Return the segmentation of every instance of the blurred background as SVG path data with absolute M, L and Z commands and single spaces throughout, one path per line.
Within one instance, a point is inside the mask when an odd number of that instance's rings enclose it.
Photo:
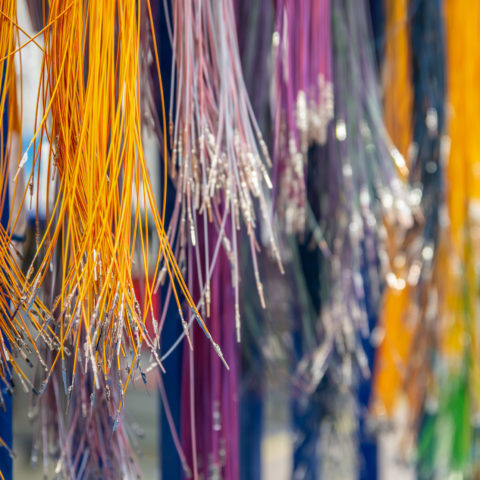
M 81 44 L 86 51 L 97 27 L 119 56 L 104 66 L 105 75 L 112 74 L 112 98 L 121 98 L 115 72 L 129 46 L 117 41 L 121 32 L 138 24 L 138 63 L 132 71 L 143 153 L 133 152 L 133 165 L 144 155 L 153 199 L 162 206 L 168 176 L 165 210 L 169 242 L 199 312 L 184 300 L 177 308 L 169 280 L 149 289 L 167 269 L 157 269 L 156 256 L 163 247 L 155 232 L 154 209 L 139 192 L 148 181 L 138 181 L 131 207 L 132 224 L 144 221 L 147 243 L 131 245 L 133 261 L 126 267 L 141 308 L 150 294 L 154 304 L 143 318 L 165 371 L 158 369 L 154 352 L 145 346 L 126 394 L 123 412 L 112 417 L 109 379 L 96 400 L 104 409 L 105 423 L 85 432 L 72 420 L 82 409 L 60 409 L 70 402 L 64 377 L 65 393 L 58 402 L 16 388 L 13 398 L 2 386 L 2 392 L 14 405 L 0 419 L 6 442 L 13 422 L 12 456 L 0 446 L 0 470 L 6 480 L 52 478 L 134 478 L 134 470 L 147 479 L 258 480 L 347 480 L 480 479 L 480 18 L 480 1 L 442 0 L 113 0 L 114 27 L 93 26 L 85 13 Z M 80 5 L 94 18 L 96 6 L 85 0 L 16 0 L 16 23 L 6 13 L 13 3 L 1 1 L 0 42 L 14 24 L 21 49 L 14 54 L 6 52 L 2 62 L 13 58 L 21 135 L 15 137 L 21 165 L 4 170 L 10 203 L 21 212 L 15 231 L 9 232 L 24 271 L 36 260 L 39 230 L 44 234 L 60 186 L 49 170 L 61 152 L 59 137 L 44 135 L 40 152 L 30 147 L 48 98 L 45 75 L 57 75 L 58 58 L 47 70 L 44 55 L 55 55 L 72 28 L 68 21 Z M 91 87 L 89 52 L 77 72 L 79 85 Z M 69 444 L 77 458 L 69 471 L 61 445 Z M 55 23 L 60 41 L 51 52 L 47 34 Z M 86 371 L 82 394 L 96 394 Z M 68 121 L 49 112 L 48 126 Z M 4 112 L 4 132 L 12 131 L 11 118 Z M 106 130 L 104 145 L 110 145 L 113 122 Z M 109 461 L 92 460 L 95 448 Z M 65 9 L 57 19 L 48 15 L 56 8 Z M 43 89 L 43 104 L 37 107 L 39 84 Z M 87 126 L 86 139 L 100 135 Z M 41 384 L 37 366 L 32 384 Z

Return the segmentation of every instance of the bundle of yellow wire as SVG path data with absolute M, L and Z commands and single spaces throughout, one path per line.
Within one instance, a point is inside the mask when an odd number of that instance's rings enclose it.
M 444 0 L 442 4 L 446 29 L 446 59 L 447 95 L 446 110 L 448 141 L 443 137 L 441 157 L 445 160 L 446 208 L 441 214 L 441 228 L 429 285 L 425 287 L 422 306 L 415 304 L 413 294 L 419 296 L 420 287 L 401 280 L 406 277 L 404 268 L 392 269 L 394 283 L 400 279 L 401 289 L 389 288 L 385 297 L 383 311 L 384 338 L 378 353 L 375 384 L 376 410 L 392 415 L 400 393 L 407 393 L 409 407 L 408 416 L 409 426 L 420 432 L 417 455 L 424 463 L 420 469 L 427 468 L 429 464 L 475 476 L 479 471 L 474 445 L 480 410 L 480 342 L 478 318 L 478 299 L 480 252 L 480 146 L 478 109 L 480 105 L 478 82 L 480 74 L 480 31 L 478 27 L 480 3 Z M 407 1 L 386 2 L 387 22 L 386 64 L 393 64 L 396 74 L 387 84 L 385 109 L 386 123 L 399 148 L 408 148 L 410 124 L 405 116 L 410 82 L 405 73 L 405 63 L 408 59 L 408 43 L 399 37 L 408 33 Z M 395 17 L 398 27 L 391 23 Z
M 449 160 L 446 168 L 447 202 L 450 224 L 449 250 L 445 249 L 442 261 L 442 276 L 449 279 L 441 303 L 443 313 L 440 332 L 440 366 L 436 393 L 439 398 L 439 416 L 444 423 L 450 422 L 450 448 L 448 460 L 450 467 L 467 472 L 473 472 L 478 475 L 479 466 L 474 447 L 475 431 L 480 413 L 480 342 L 478 298 L 479 280 L 478 267 L 480 260 L 480 138 L 478 134 L 480 123 L 478 112 L 480 105 L 480 92 L 478 88 L 478 79 L 480 75 L 480 31 L 478 27 L 480 16 L 480 2 L 463 3 L 452 0 L 445 0 L 445 12 L 448 77 L 448 104 L 449 108 L 448 129 L 450 144 Z M 436 434 L 444 437 L 439 421 Z
M 411 117 L 412 113 L 412 97 L 409 32 L 407 20 L 408 0 L 394 0 L 385 4 L 385 27 L 386 35 L 383 68 L 384 103 L 385 124 L 394 144 L 405 159 L 408 159 L 408 152 L 412 135 Z M 388 283 L 383 302 L 380 319 L 383 331 L 383 340 L 380 345 L 376 362 L 378 366 L 375 377 L 375 413 L 386 413 L 391 416 L 404 379 L 402 377 L 408 357 L 412 332 L 406 326 L 405 315 L 409 298 L 405 282 L 401 280 L 406 276 L 406 263 L 393 260 L 391 267 L 391 272 L 387 277 Z M 399 245 L 392 245 L 391 240 L 389 247 L 393 258 L 397 257 Z
M 62 363 L 65 390 L 71 392 L 78 363 L 94 373 L 94 388 L 99 388 L 99 374 L 107 378 L 121 367 L 122 359 L 130 351 L 128 374 L 121 387 L 124 392 L 139 357 L 142 344 L 146 343 L 159 365 L 156 349 L 160 332 L 155 327 L 155 335 L 150 335 L 145 326 L 147 315 L 153 314 L 152 297 L 156 282 L 168 274 L 187 336 L 181 303 L 184 298 L 220 356 L 219 347 L 213 342 L 186 286 L 169 244 L 165 230 L 166 178 L 161 211 L 157 207 L 149 178 L 142 140 L 140 78 L 140 30 L 148 26 L 153 32 L 153 23 L 149 0 L 145 3 L 135 0 L 96 2 L 81 0 L 51 0 L 42 2 L 45 19 L 43 64 L 37 103 L 36 131 L 28 149 L 17 162 L 15 185 L 23 174 L 29 151 L 33 152 L 33 166 L 28 179 L 29 187 L 33 182 L 35 169 L 40 170 L 40 162 L 48 161 L 48 177 L 56 180 L 54 192 L 47 190 L 47 199 L 54 197 L 54 208 L 47 208 L 46 231 L 41 235 L 37 214 L 36 254 L 24 278 L 9 245 L 11 238 L 7 231 L 1 230 L 3 265 L 1 282 L 5 293 L 2 297 L 2 329 L 14 353 L 18 350 L 26 357 L 31 349 L 35 350 L 48 374 L 38 389 L 44 390 L 56 364 Z M 13 56 L 19 27 L 16 22 L 16 2 L 5 0 L 2 4 L 1 50 L 9 82 L 14 82 Z M 141 305 L 135 295 L 132 280 L 133 257 L 140 258 L 145 276 L 145 295 Z M 154 261 L 150 260 L 152 239 L 148 219 L 150 215 L 159 241 L 159 251 Z M 6 345 L 2 345 L 1 375 L 5 378 L 8 361 L 13 360 Z M 45 364 L 37 344 L 45 343 L 54 353 L 52 362 Z M 2 169 L 7 168 L 8 156 L 2 152 Z M 31 195 L 32 189 L 26 188 L 23 197 L 23 202 Z M 161 91 L 161 82 L 156 45 L 154 45 Z M 5 97 L 8 89 L 4 87 L 1 107 L 5 107 Z M 28 319 L 37 333 L 32 336 Z M 149 275 L 149 266 L 154 265 L 153 277 Z M 40 154 L 47 147 L 48 159 Z M 164 144 L 164 161 L 167 162 L 167 150 Z M 50 288 L 41 290 L 47 279 Z
M 15 0 L 3 0 L 0 5 L 0 40 L 1 98 L 0 102 L 1 142 L 0 168 L 2 179 L 0 198 L 0 210 L 8 213 L 8 224 L 0 226 L 0 259 L 2 267 L 0 278 L 0 327 L 2 334 L 0 338 L 0 378 L 9 386 L 12 372 L 17 373 L 20 380 L 26 389 L 33 386 L 17 363 L 16 358 L 20 355 L 28 364 L 33 365 L 30 356 L 33 350 L 40 360 L 41 364 L 46 368 L 35 340 L 27 325 L 31 323 L 40 333 L 39 334 L 47 343 L 52 344 L 52 329 L 42 329 L 42 320 L 49 317 L 48 311 L 36 297 L 28 296 L 24 288 L 26 281 L 19 263 L 19 258 L 12 237 L 20 218 L 20 208 L 14 203 L 8 205 L 9 189 L 13 188 L 12 198 L 16 197 L 17 190 L 23 188 L 23 182 L 17 181 L 9 185 L 11 165 L 21 163 L 18 148 L 22 118 L 18 115 L 17 100 L 16 75 L 13 54 L 18 51 L 19 31 L 16 21 L 17 5 Z

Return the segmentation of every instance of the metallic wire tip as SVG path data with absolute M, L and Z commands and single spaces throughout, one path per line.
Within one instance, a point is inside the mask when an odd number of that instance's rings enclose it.
M 227 363 L 224 358 L 223 354 L 218 344 L 216 344 L 208 331 L 207 331 L 205 326 L 202 320 L 197 313 L 192 307 L 191 309 L 192 313 L 195 317 L 198 323 L 204 332 L 206 336 L 211 342 L 217 354 L 220 358 L 227 370 L 231 370 L 230 369 Z
M 185 321 L 186 320 L 182 320 L 182 324 L 185 334 L 186 337 L 189 344 L 190 349 L 193 351 L 193 345 L 189 334 L 188 325 Z
M 215 343 L 212 338 L 212 340 L 211 341 L 215 350 L 217 354 L 220 358 L 227 370 L 230 370 L 229 366 L 224 358 L 223 354 L 218 344 Z
M 184 319 L 182 311 L 179 309 L 180 318 L 181 318 L 182 325 L 184 332 L 189 344 L 191 350 L 193 351 L 193 346 L 189 333 L 188 325 Z

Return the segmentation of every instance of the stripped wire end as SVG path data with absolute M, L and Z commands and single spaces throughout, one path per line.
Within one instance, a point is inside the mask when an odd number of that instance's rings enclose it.
M 203 321 L 195 310 L 192 307 L 192 313 L 195 317 L 197 321 L 204 333 L 207 338 L 212 344 L 215 351 L 219 357 L 226 368 L 227 370 L 231 370 L 225 359 L 221 350 L 220 346 L 216 343 L 214 341 L 206 327 Z

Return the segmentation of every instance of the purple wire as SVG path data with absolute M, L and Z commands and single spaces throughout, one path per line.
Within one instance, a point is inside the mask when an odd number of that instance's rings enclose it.
M 218 342 L 230 367 L 230 371 L 226 370 L 202 330 L 196 326 L 191 332 L 194 350 L 190 351 L 188 344 L 184 343 L 184 353 L 182 387 L 182 409 L 181 420 L 182 444 L 189 465 L 193 465 L 192 422 L 190 400 L 194 403 L 196 446 L 196 451 L 198 462 L 198 472 L 193 471 L 193 478 L 211 478 L 215 471 L 225 480 L 237 480 L 239 476 L 238 413 L 238 345 L 235 338 L 234 290 L 232 286 L 230 263 L 224 251 L 220 250 L 217 262 L 211 278 L 212 303 L 209 318 L 204 317 L 211 334 Z M 195 374 L 193 379 L 194 391 L 193 400 L 188 393 L 191 379 L 189 356 L 193 356 Z M 216 244 L 216 229 L 210 224 L 208 231 L 210 251 L 214 251 Z M 198 283 L 193 290 L 198 294 L 199 288 Z

